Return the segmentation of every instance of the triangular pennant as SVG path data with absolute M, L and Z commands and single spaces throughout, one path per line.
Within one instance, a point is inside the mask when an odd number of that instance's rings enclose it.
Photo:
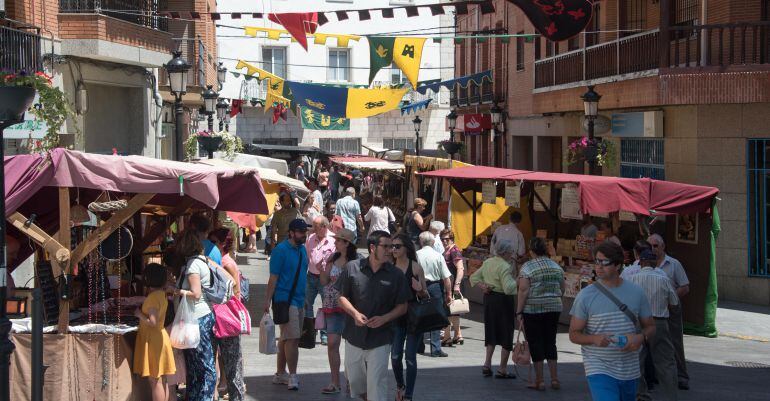
M 434 38 L 432 39 L 433 43 L 440 44 L 442 43 L 442 38 Z
M 282 25 L 299 44 L 306 50 L 308 49 L 307 44 L 307 39 L 306 35 L 315 33 L 317 26 L 317 13 L 312 12 L 310 13 L 291 13 L 269 14 L 267 18 L 271 21 Z
M 231 102 L 231 106 L 230 117 L 234 117 L 242 112 L 242 111 L 241 107 L 244 102 L 243 100 L 239 99 L 233 99 Z
M 383 37 L 369 36 L 368 39 L 370 47 L 370 68 L 369 83 L 371 83 L 379 70 L 390 65 L 393 61 L 393 46 L 395 41 L 395 37 Z
M 263 13 L 252 13 L 252 18 L 257 19 L 262 19 L 263 17 Z
M 494 4 L 490 1 L 489 1 L 482 3 L 480 6 L 481 13 L 482 15 L 491 14 L 495 12 L 495 8 Z
M 371 18 L 370 12 L 367 10 L 359 10 L 358 12 L 359 16 L 359 20 L 362 21 L 370 20 Z
M 181 16 L 179 12 L 170 12 L 170 17 L 173 19 L 177 19 L 181 18 Z
M 338 20 L 339 21 L 343 21 L 348 19 L 349 18 L 346 12 L 344 11 L 336 11 L 335 13 Z
M 392 8 L 386 8 L 381 10 L 381 14 L 383 18 L 394 18 L 394 12 Z
M 349 41 L 351 40 L 355 41 L 359 41 L 361 37 L 360 36 L 352 35 L 330 35 L 336 37 L 337 41 L 337 46 L 340 47 L 348 47 L 349 45 Z
M 233 12 L 235 13 L 231 13 L 231 19 L 241 19 L 241 13 L 237 13 Z
M 321 33 L 316 33 L 314 36 L 314 43 L 320 45 L 325 45 L 328 37 L 329 35 Z
M 443 5 L 439 4 L 429 5 L 431 12 L 433 16 L 446 14 L 444 10 Z
M 190 12 L 191 19 L 200 20 L 201 18 L 201 14 L 198 12 Z
M 465 38 L 457 37 L 455 38 L 454 39 L 454 43 L 457 44 L 462 44 L 464 39 Z
M 329 22 L 328 18 L 326 17 L 324 13 L 318 13 L 318 19 L 317 21 L 319 26 L 322 26 Z
M 487 36 L 479 36 L 476 38 L 478 43 L 483 43 L 487 42 L 488 38 Z
M 419 11 L 418 7 L 414 6 L 407 6 L 406 8 L 405 6 L 407 17 L 414 17 L 419 16 Z
M 455 11 L 456 15 L 467 15 L 468 13 L 468 7 L 466 3 L 459 3 L 455 5 Z
M 394 42 L 393 49 L 393 61 L 404 73 L 412 85 L 415 88 L 417 84 L 423 48 L 426 38 L 414 37 L 397 37 Z
M 221 19 L 221 15 L 218 13 L 210 13 L 210 16 L 212 21 L 216 21 Z

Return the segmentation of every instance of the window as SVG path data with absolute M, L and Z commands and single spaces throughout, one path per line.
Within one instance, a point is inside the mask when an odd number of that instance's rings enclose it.
M 391 64 L 389 68 L 390 68 L 390 83 L 395 85 L 396 84 L 403 84 L 409 81 L 403 73 L 395 64 Z
M 415 147 L 415 138 L 384 138 L 383 141 L 383 148 L 388 149 L 400 150 L 405 149 L 413 150 Z M 421 140 L 422 143 L 422 137 Z
M 523 36 L 516 36 L 516 71 L 524 71 L 524 45 L 525 41 Z M 525 33 L 522 31 L 518 32 L 517 31 L 517 35 L 522 35 Z
M 621 36 L 627 36 L 638 33 L 640 31 L 646 29 L 646 6 L 647 0 L 626 0 L 621 3 Z
M 600 3 L 596 2 L 593 7 L 592 19 L 589 23 L 589 33 L 584 34 L 586 43 L 586 47 L 598 44 L 599 42 L 599 31 L 601 30 L 599 17 L 600 9 Z
M 665 180 L 664 157 L 664 139 L 643 139 L 639 138 L 625 139 L 621 139 L 620 160 L 620 167 L 621 177 L 630 178 L 640 178 L 642 177 L 660 180 Z
M 280 77 L 285 79 L 288 77 L 287 74 L 286 48 L 282 47 L 263 47 L 262 52 L 263 69 Z
M 349 49 L 330 49 L 328 59 L 327 81 L 332 82 L 346 82 L 350 80 L 349 73 Z
M 747 174 L 748 226 L 749 266 L 748 276 L 770 277 L 770 267 L 768 263 L 768 257 L 770 253 L 770 232 L 768 228 L 768 215 L 770 211 L 770 139 L 749 139 L 747 145 Z
M 693 25 L 698 18 L 699 12 L 699 0 L 675 0 L 671 2 L 672 12 L 672 23 L 675 25 Z
M 345 138 L 343 139 L 319 139 L 319 146 L 322 150 L 330 153 L 347 154 L 360 154 L 361 150 L 361 138 Z
M 555 53 L 554 42 L 544 38 L 545 42 L 545 56 L 547 57 L 551 57 L 555 55 Z

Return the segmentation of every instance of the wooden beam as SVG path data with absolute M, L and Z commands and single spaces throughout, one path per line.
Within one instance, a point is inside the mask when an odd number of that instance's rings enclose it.
M 57 262 L 54 267 L 66 264 L 70 257 L 70 250 L 61 245 L 57 240 L 50 236 L 41 228 L 33 223 L 26 227 L 27 217 L 18 212 L 14 212 L 7 220 L 17 229 L 24 234 L 50 254 L 53 261 Z M 62 272 L 53 272 L 57 275 Z
M 105 239 L 121 225 L 137 212 L 151 199 L 156 195 L 154 194 L 136 194 L 128 203 L 126 208 L 116 211 L 112 217 L 94 231 L 81 243 L 72 251 L 71 265 L 77 264 L 88 254 L 92 251 Z
M 168 223 L 185 214 L 190 207 L 194 204 L 195 200 L 187 195 L 181 201 L 168 215 L 166 223 L 156 223 L 151 226 L 147 232 L 133 248 L 133 253 L 142 253 L 167 229 L 169 225 Z
M 60 245 L 69 250 L 71 248 L 70 211 L 70 197 L 69 188 L 63 187 L 59 187 L 59 227 L 58 238 Z

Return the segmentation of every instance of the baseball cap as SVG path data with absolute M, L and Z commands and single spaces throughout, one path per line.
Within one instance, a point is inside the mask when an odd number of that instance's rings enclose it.
M 353 232 L 350 230 L 345 228 L 341 228 L 335 233 L 335 237 L 342 239 L 351 243 L 353 242 L 355 236 Z
M 308 230 L 308 226 L 306 222 L 302 219 L 295 219 L 290 222 L 289 227 L 289 231 L 306 231 Z
M 655 261 L 657 260 L 657 256 L 652 250 L 646 249 L 640 254 L 640 261 Z

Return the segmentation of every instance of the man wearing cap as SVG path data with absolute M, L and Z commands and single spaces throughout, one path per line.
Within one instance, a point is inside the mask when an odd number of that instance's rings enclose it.
M 656 268 L 657 256 L 650 248 L 641 252 L 639 263 L 642 270 L 627 279 L 642 288 L 649 301 L 656 328 L 655 335 L 650 338 L 640 354 L 641 368 L 645 367 L 644 361 L 649 353 L 652 358 L 656 376 L 660 384 L 660 391 L 657 392 L 664 401 L 677 401 L 677 373 L 674 349 L 668 324 L 669 312 L 669 306 L 679 306 L 679 300 L 675 289 L 665 273 Z M 637 400 L 651 400 L 643 371 L 637 389 Z
M 304 316 L 306 277 L 308 266 L 308 259 L 305 244 L 308 226 L 303 219 L 293 219 L 288 226 L 288 236 L 286 240 L 278 244 L 272 253 L 270 264 L 270 276 L 267 287 L 265 305 L 265 314 L 270 311 L 271 302 L 289 302 L 289 322 L 280 325 L 280 335 L 278 343 L 277 370 L 273 379 L 274 384 L 287 384 L 289 390 L 298 390 L 299 382 L 297 375 L 298 347 Z M 288 374 L 285 372 L 288 364 Z

